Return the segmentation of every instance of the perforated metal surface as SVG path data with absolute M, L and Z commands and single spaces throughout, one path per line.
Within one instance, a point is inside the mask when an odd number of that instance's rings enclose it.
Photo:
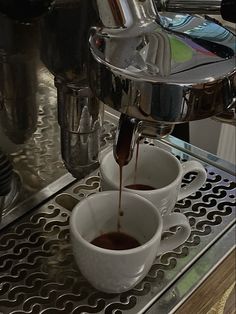
M 151 304 L 187 269 L 193 265 L 195 260 L 200 256 L 228 229 L 235 223 L 235 198 L 236 188 L 235 177 L 212 166 L 205 164 L 208 176 L 206 184 L 196 193 L 176 204 L 175 211 L 183 212 L 189 219 L 192 230 L 191 235 L 187 242 L 175 250 L 157 258 L 145 279 L 135 288 L 119 295 L 109 295 L 94 290 L 81 275 L 75 263 L 72 253 L 69 235 L 69 219 L 72 208 L 75 204 L 88 195 L 99 191 L 100 183 L 98 173 L 93 173 L 90 177 L 75 184 L 40 207 L 30 212 L 10 226 L 0 232 L 0 313 L 9 314 L 31 313 L 35 314 L 84 313 L 111 313 L 115 314 L 126 313 L 141 313 Z M 178 158 L 186 160 L 191 157 L 186 154 L 173 150 L 165 144 L 155 142 L 155 144 L 172 151 Z M 192 180 L 194 173 L 184 180 L 185 185 Z
M 66 173 L 63 163 L 60 157 L 59 127 L 57 120 L 57 96 L 53 81 L 53 77 L 43 68 L 37 73 L 39 82 L 36 98 L 39 109 L 38 116 L 37 129 L 26 143 L 22 145 L 15 146 L 15 151 L 12 152 L 10 156 L 15 170 L 19 173 L 22 183 L 20 194 L 18 199 L 18 203 L 26 199 L 33 194 L 37 192 Z M 5 215 L 9 209 L 2 214 Z
M 53 77 L 45 68 L 41 68 L 38 72 L 38 79 L 39 83 L 37 93 L 37 102 L 39 109 L 37 128 L 28 141 L 22 145 L 15 145 L 13 151 L 10 156 L 14 169 L 22 182 L 19 185 L 19 191 L 16 201 L 13 205 L 8 207 L 3 210 L 3 220 L 7 214 L 11 211 L 13 207 L 16 207 L 26 200 L 49 186 L 68 173 L 61 158 L 60 151 L 60 130 L 57 119 L 57 94 L 54 85 Z M 103 127 L 101 139 L 101 149 L 110 143 L 113 138 L 116 127 L 112 122 L 105 121 Z M 74 179 L 70 176 L 69 180 L 62 180 L 54 190 L 59 190 Z M 44 192 L 41 196 L 37 195 L 33 200 L 36 205 L 46 197 Z M 10 148 L 6 147 L 6 150 Z

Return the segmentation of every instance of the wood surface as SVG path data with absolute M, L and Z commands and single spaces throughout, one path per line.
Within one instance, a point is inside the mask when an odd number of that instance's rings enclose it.
M 236 272 L 236 251 L 234 250 L 214 271 L 200 286 L 185 302 L 174 314 L 236 314 L 235 294 L 235 286 L 236 280 L 235 276 Z

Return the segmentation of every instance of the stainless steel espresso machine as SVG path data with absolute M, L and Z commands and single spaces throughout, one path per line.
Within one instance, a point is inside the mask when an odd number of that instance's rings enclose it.
M 122 139 L 127 131 L 129 159 L 131 155 L 137 134 L 149 137 L 163 137 L 171 133 L 175 124 L 206 118 L 232 109 L 235 105 L 236 89 L 235 34 L 210 16 L 221 13 L 223 19 L 234 22 L 235 3 L 231 1 L 198 1 L 196 6 L 195 1 L 113 0 L 23 0 L 0 0 L 0 148 L 4 157 L 0 161 L 0 196 L 3 205 L 12 188 L 12 171 L 3 148 L 3 137 L 18 145 L 24 144 L 36 130 L 37 118 L 40 113 L 36 100 L 37 74 L 45 66 L 53 76 L 57 94 L 58 121 L 61 135 L 61 155 L 67 169 L 73 176 L 80 179 L 98 167 L 99 143 L 100 139 L 104 104 L 113 108 L 121 113 L 114 151 L 116 156 L 117 143 L 122 145 Z
M 235 0 L 0 0 L 0 218 L 0 291 L 0 314 L 59 314 L 93 313 L 102 314 L 154 314 L 207 312 L 215 305 L 219 295 L 233 294 L 235 283 L 235 215 L 236 193 L 235 166 L 210 153 L 169 135 L 176 124 L 233 112 L 235 104 L 236 74 L 235 55 L 235 36 L 233 28 L 224 26 L 212 17 L 221 15 L 225 21 L 235 22 Z M 131 290 L 121 294 L 105 294 L 94 289 L 84 278 L 76 265 L 71 244 L 69 223 L 73 207 L 89 195 L 100 192 L 99 158 L 114 146 L 114 157 L 118 158 L 121 148 L 125 148 L 127 163 L 132 155 L 134 144 L 140 134 L 144 137 L 144 142 L 168 151 L 181 161 L 198 160 L 206 169 L 207 181 L 198 191 L 175 204 L 174 212 L 180 212 L 186 216 L 191 227 L 189 239 L 181 246 L 156 258 L 146 278 Z M 194 172 L 183 178 L 183 185 L 191 184 Z M 96 260 L 88 258 L 88 264 L 96 271 Z M 177 230 L 172 227 L 165 236 L 169 236 Z M 231 305 L 231 299 L 225 303 Z

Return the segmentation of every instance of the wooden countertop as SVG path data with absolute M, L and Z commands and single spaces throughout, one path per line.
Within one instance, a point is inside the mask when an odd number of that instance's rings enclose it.
M 236 251 L 234 250 L 214 271 L 200 286 L 186 301 L 174 314 L 235 314 L 236 312 L 236 288 L 235 290 L 236 282 Z

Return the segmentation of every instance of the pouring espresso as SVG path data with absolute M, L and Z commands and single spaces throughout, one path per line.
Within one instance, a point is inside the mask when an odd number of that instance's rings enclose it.
M 124 3 L 120 1 L 113 3 L 114 7 L 107 0 L 98 5 L 98 9 L 107 13 L 101 15 L 102 27 L 96 27 L 92 28 L 89 40 L 91 55 L 90 87 L 99 99 L 122 113 L 121 115 L 114 148 L 114 157 L 120 168 L 120 196 L 122 188 L 122 167 L 129 162 L 132 156 L 138 133 L 145 137 L 160 138 L 169 135 L 177 124 L 210 117 L 235 106 L 236 77 L 235 56 L 235 35 L 208 16 L 202 17 L 183 13 L 163 12 L 168 5 L 158 10 L 155 1 L 149 0 L 129 0 Z M 122 213 L 119 200 L 119 216 Z M 135 187 L 141 189 L 147 188 L 140 185 Z M 211 35 L 214 28 L 214 37 Z

